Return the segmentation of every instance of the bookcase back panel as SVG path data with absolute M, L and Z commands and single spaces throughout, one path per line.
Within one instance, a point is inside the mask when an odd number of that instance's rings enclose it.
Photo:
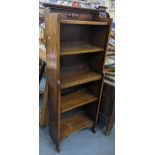
M 66 72 L 66 71 L 70 72 L 71 71 L 75 71 L 73 70 L 77 71 L 81 69 L 89 69 L 100 74 L 102 74 L 103 68 L 103 62 L 104 56 L 104 52 L 100 52 L 98 53 L 81 54 L 77 55 L 62 56 L 60 59 L 61 72 Z
M 88 61 L 90 57 L 88 56 L 90 55 L 72 55 L 68 56 L 65 56 L 61 57 L 60 61 L 61 71 L 66 71 L 79 69 L 88 67 L 89 63 L 89 61 Z
M 82 90 L 84 90 L 84 89 L 88 91 L 95 96 L 98 97 L 100 92 L 99 90 L 100 86 L 100 81 L 95 81 L 93 82 L 92 82 L 76 86 L 64 89 L 61 91 L 61 96 L 75 92 Z
M 109 26 L 107 25 L 85 25 L 67 24 L 61 24 L 60 34 L 61 34 L 60 38 L 61 46 L 69 46 L 83 44 L 88 44 L 104 48 L 105 47 L 107 35 L 108 35 L 107 30 Z

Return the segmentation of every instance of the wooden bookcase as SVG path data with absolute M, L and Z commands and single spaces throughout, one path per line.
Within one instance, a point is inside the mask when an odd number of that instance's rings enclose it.
M 91 128 L 95 133 L 96 124 L 98 119 L 99 107 L 101 98 L 101 94 L 103 85 L 103 80 L 104 76 L 102 71 L 106 52 L 107 48 L 107 44 L 109 37 L 109 33 L 111 29 L 111 19 L 106 18 L 105 10 L 99 11 L 100 10 L 84 9 L 60 6 L 48 4 L 44 4 L 46 8 L 45 13 L 46 36 L 47 64 L 48 97 L 49 117 L 49 133 L 56 145 L 57 150 L 60 151 L 60 142 L 66 137 L 73 133 L 85 128 Z M 99 12 L 105 13 L 105 16 L 101 18 L 99 16 Z

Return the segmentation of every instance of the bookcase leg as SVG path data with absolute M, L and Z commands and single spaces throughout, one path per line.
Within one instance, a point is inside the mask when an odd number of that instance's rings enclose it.
M 107 127 L 103 128 L 103 131 L 104 135 L 109 136 L 111 132 L 107 130 Z
M 91 130 L 95 135 L 96 131 L 96 127 L 94 125 L 91 129 Z
M 56 145 L 57 152 L 60 153 L 61 149 L 60 150 L 60 145 Z

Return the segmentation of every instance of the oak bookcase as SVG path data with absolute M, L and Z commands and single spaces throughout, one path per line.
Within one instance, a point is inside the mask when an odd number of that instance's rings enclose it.
M 103 72 L 103 67 L 107 45 L 111 28 L 111 19 L 106 17 L 105 9 L 101 11 L 100 10 L 88 9 L 76 8 L 61 6 L 50 4 L 44 4 L 45 8 L 45 28 L 46 32 L 47 68 L 48 94 L 49 120 L 49 133 L 56 145 L 57 150 L 60 151 L 60 142 L 66 137 L 73 133 L 85 128 L 91 128 L 95 133 L 96 124 L 98 119 L 99 107 L 100 102 L 104 76 Z

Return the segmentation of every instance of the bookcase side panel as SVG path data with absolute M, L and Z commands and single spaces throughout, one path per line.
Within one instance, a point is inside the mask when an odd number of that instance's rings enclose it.
M 107 21 L 108 23 L 108 27 L 106 28 L 104 33 L 102 34 L 106 36 L 105 40 L 104 45 L 105 52 L 103 53 L 102 62 L 101 67 L 102 65 L 101 69 L 104 67 L 105 59 L 107 51 L 108 44 L 110 36 L 111 31 L 112 19 L 99 19 L 97 20 L 103 21 Z M 104 72 L 103 74 L 103 78 L 101 84 L 99 96 L 99 102 L 98 103 L 96 115 L 95 126 L 96 127 L 98 120 L 99 110 L 101 101 L 103 88 L 104 82 Z M 101 39 L 100 42 L 102 41 Z
M 60 53 L 60 25 L 59 21 L 58 14 L 54 13 L 46 13 L 45 17 L 46 35 L 46 43 L 47 55 L 46 53 L 47 61 L 47 71 L 48 91 L 48 96 L 49 116 L 49 131 L 50 135 L 58 147 L 60 144 L 60 81 L 60 57 L 59 59 Z

